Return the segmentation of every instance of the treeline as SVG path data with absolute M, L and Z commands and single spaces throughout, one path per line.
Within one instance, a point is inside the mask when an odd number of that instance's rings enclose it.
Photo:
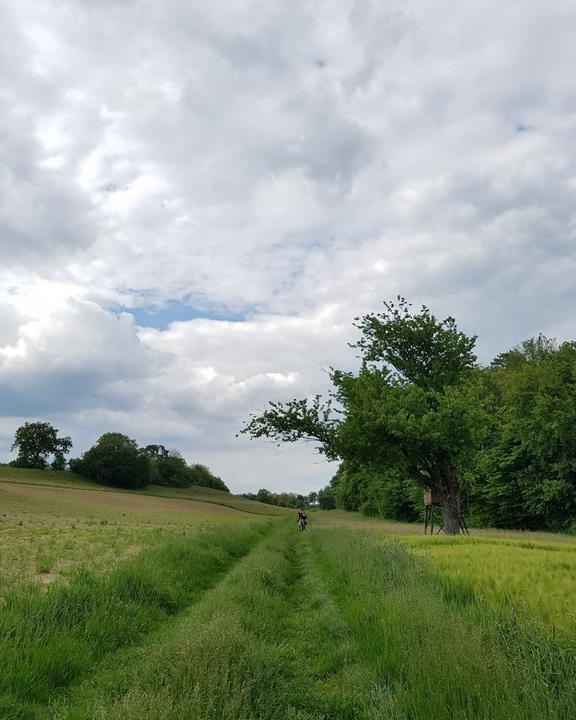
M 314 492 L 306 495 L 285 492 L 275 493 L 263 488 L 256 493 L 243 493 L 242 497 L 275 506 L 293 508 L 304 507 L 308 507 L 316 505 L 318 501 L 318 493 Z
M 459 534 L 467 524 L 517 528 L 576 531 L 576 341 L 559 344 L 540 335 L 498 356 L 487 368 L 479 365 L 475 351 L 477 337 L 460 331 L 453 316 L 438 320 L 425 305 L 416 311 L 401 295 L 395 301 L 385 301 L 381 312 L 367 314 L 354 320 L 359 339 L 352 345 L 360 361 L 357 371 L 330 369 L 332 391 L 326 396 L 319 395 L 282 402 L 271 400 L 262 413 L 250 416 L 241 432 L 255 439 L 266 438 L 279 442 L 312 441 L 328 460 L 338 460 L 342 464 L 329 486 L 318 493 L 319 504 L 406 520 L 417 519 L 423 510 L 422 489 L 427 489 L 442 512 L 442 524 L 446 534 Z
M 476 369 L 480 392 L 476 401 L 486 409 L 482 443 L 463 481 L 463 511 L 469 525 L 576 532 L 576 342 L 558 343 L 541 335 L 496 357 L 489 367 Z M 423 511 L 422 486 L 401 462 L 391 463 L 387 469 L 375 468 L 368 464 L 344 460 L 328 486 L 318 493 L 319 506 L 324 509 L 338 508 L 407 521 L 421 519 Z
M 159 443 L 140 447 L 135 440 L 122 433 L 112 432 L 103 434 L 94 445 L 79 458 L 71 459 L 67 462 L 65 457 L 73 446 L 70 437 L 59 437 L 57 429 L 47 422 L 26 423 L 18 429 L 11 450 L 18 450 L 18 456 L 10 465 L 25 468 L 67 470 L 79 474 L 99 484 L 128 489 L 138 489 L 150 484 L 177 487 L 200 486 L 229 491 L 223 480 L 212 473 L 206 466 L 196 463 L 188 464 L 177 450 L 169 450 Z

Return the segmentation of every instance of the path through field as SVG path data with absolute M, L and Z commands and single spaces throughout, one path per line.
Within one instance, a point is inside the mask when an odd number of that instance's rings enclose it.
M 143 646 L 111 656 L 99 671 L 54 705 L 46 717 L 73 719 L 236 720 L 351 718 L 431 719 L 450 718 L 473 720 L 575 718 L 574 655 L 543 635 L 531 635 L 532 646 L 526 646 L 526 627 L 515 627 L 513 617 L 487 613 L 457 586 L 452 597 L 420 560 L 395 543 L 379 544 L 371 536 L 340 529 L 321 529 L 301 534 L 285 526 L 276 528 L 230 568 L 225 575 L 172 623 L 147 639 Z

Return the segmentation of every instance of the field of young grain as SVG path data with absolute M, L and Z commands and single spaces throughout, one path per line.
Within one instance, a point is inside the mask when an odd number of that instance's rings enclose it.
M 88 487 L 51 487 L 14 483 L 0 482 L 2 548 L 0 638 L 0 717 L 7 720 L 277 720 L 389 719 L 394 720 L 566 720 L 576 716 L 576 642 L 573 610 L 576 599 L 576 543 L 572 538 L 486 531 L 472 538 L 421 537 L 417 526 L 371 521 L 343 513 L 312 513 L 309 530 L 299 535 L 293 518 L 267 514 L 267 507 L 212 492 L 206 500 L 101 491 Z

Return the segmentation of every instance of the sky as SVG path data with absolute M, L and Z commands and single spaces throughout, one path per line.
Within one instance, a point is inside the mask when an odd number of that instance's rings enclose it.
M 303 492 L 324 487 L 336 469 L 307 445 L 276 445 L 235 436 L 250 413 L 262 411 L 268 401 L 310 396 L 329 389 L 326 367 L 355 368 L 353 319 L 399 294 L 443 317 L 453 314 L 462 330 L 477 335 L 481 362 L 540 332 L 561 340 L 576 339 L 576 0 L 437 0 L 215 0 L 209 3 L 198 0 L 5 0 L 0 11 L 0 458 L 8 461 L 15 429 L 25 421 L 47 420 L 72 437 L 77 456 L 106 431 L 125 432 L 142 444 L 160 442 L 209 467 L 236 492 L 267 488 Z

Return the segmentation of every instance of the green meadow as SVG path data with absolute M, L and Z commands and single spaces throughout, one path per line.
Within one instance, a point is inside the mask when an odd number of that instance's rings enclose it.
M 339 511 L 311 513 L 308 531 L 298 534 L 292 512 L 202 488 L 172 489 L 153 488 L 141 493 L 104 489 L 66 474 L 0 468 L 0 596 L 0 717 L 4 720 L 274 720 L 384 719 L 397 720 L 535 720 L 576 718 L 576 538 L 561 535 L 481 530 L 468 537 L 423 536 L 419 525 L 372 520 Z

